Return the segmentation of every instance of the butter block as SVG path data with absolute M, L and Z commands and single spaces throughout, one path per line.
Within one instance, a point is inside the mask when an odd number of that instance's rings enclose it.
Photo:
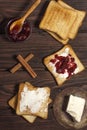
M 78 122 L 80 122 L 82 117 L 85 105 L 85 101 L 86 102 L 84 98 L 79 97 L 71 95 L 70 94 L 68 105 L 66 111 L 68 113 Z

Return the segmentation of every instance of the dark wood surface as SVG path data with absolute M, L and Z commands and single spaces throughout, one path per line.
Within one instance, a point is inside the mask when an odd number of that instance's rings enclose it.
M 65 130 L 65 128 L 58 124 L 55 119 L 54 117 L 52 103 L 49 107 L 49 115 L 47 120 L 42 119 L 38 118 L 36 119 L 35 123 L 31 124 L 26 121 L 22 118 L 16 115 L 14 110 L 11 109 L 8 104 L 9 99 L 18 92 L 18 87 L 19 83 L 27 81 L 32 83 L 33 85 L 41 87 L 45 86 L 49 86 L 52 89 L 51 94 L 51 98 L 54 100 L 60 89 L 63 89 L 67 87 L 74 86 L 80 87 L 83 85 L 87 85 L 87 15 L 75 39 L 69 42 L 84 65 L 86 69 L 78 75 L 74 76 L 69 80 L 59 89 L 53 89 L 58 86 L 57 85 L 53 77 L 45 67 L 43 63 L 43 58 L 48 55 L 53 54 L 51 53 L 55 52 L 63 47 L 63 45 L 50 36 L 50 35 L 43 31 L 38 28 L 39 23 L 44 13 L 45 9 L 47 5 L 50 0 L 43 0 L 36 10 L 32 13 L 28 19 L 30 21 L 32 28 L 32 34 L 30 38 L 23 42 L 17 43 L 12 42 L 10 41 L 6 38 L 4 29 L 6 24 L 9 19 L 13 17 L 17 17 L 21 16 L 34 1 L 35 0 L 0 0 L 0 130 L 15 130 L 19 129 L 24 130 Z M 29 63 L 38 75 L 37 78 L 34 79 L 22 68 L 14 74 L 9 73 L 9 69 L 17 63 L 16 57 L 19 53 L 20 54 L 24 57 L 26 57 L 29 53 L 33 53 L 35 55 L 34 57 Z M 84 10 L 87 11 L 87 0 L 65 0 L 65 2 L 69 4 L 75 8 L 80 10 Z M 86 126 L 83 130 L 87 130 Z

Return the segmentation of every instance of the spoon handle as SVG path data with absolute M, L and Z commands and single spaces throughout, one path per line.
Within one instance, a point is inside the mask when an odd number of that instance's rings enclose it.
M 22 18 L 23 18 L 23 21 L 25 21 L 25 20 L 35 9 L 39 4 L 41 1 L 42 0 L 36 0 L 35 2 L 29 9 Z

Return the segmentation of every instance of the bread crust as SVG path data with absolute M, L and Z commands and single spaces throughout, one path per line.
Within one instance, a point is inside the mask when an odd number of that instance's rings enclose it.
M 64 44 L 64 45 L 68 43 L 69 39 L 70 38 L 65 39 L 65 40 L 59 37 L 56 33 L 48 31 L 47 31 L 50 35 L 60 42 Z

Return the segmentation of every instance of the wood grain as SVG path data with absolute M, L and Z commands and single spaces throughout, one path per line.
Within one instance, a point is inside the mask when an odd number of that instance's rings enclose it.
M 18 85 L 19 83 L 27 81 L 32 83 L 33 85 L 41 87 L 45 86 L 49 86 L 52 89 L 51 96 L 54 101 L 55 97 L 61 89 L 72 86 L 75 86 L 80 87 L 87 84 L 87 15 L 75 39 L 69 42 L 80 59 L 85 66 L 86 70 L 81 73 L 75 76 L 74 76 L 68 81 L 60 88 L 56 89 L 57 85 L 52 75 L 47 70 L 43 63 L 43 58 L 55 52 L 63 47 L 63 45 L 61 44 L 53 38 L 47 33 L 42 30 L 39 29 L 38 26 L 40 22 L 48 3 L 51 0 L 42 0 L 41 4 L 36 9 L 30 16 L 28 19 L 30 21 L 32 28 L 32 34 L 30 38 L 23 42 L 15 43 L 8 40 L 5 33 L 5 29 L 6 25 L 10 18 L 15 17 L 20 17 L 31 5 L 34 1 L 35 0 L 0 0 L 0 130 L 15 130 L 20 128 L 22 130 L 45 130 L 67 130 L 57 123 L 54 117 L 52 105 L 52 103 L 49 107 L 49 115 L 47 120 L 43 120 L 39 118 L 36 120 L 34 124 L 30 124 L 20 117 L 15 114 L 14 110 L 11 109 L 8 105 L 8 100 L 18 92 Z M 12 75 L 9 71 L 9 69 L 13 67 L 13 65 L 17 64 L 19 62 L 16 60 L 16 56 L 20 54 L 24 57 L 30 53 L 34 53 L 34 57 L 29 63 L 34 69 L 38 76 L 34 79 L 25 72 L 23 68 L 22 68 L 18 71 Z M 87 1 L 85 0 L 63 0 L 67 3 L 73 7 L 80 10 L 85 10 L 87 13 Z M 83 130 L 87 130 L 87 126 L 86 128 L 83 128 Z

